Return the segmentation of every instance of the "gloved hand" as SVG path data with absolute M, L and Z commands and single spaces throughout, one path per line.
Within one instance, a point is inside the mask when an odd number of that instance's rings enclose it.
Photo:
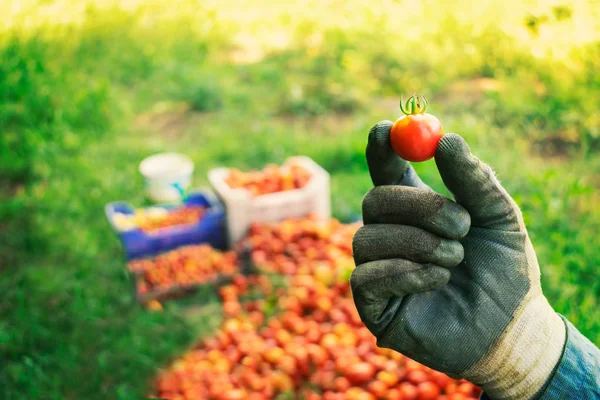
M 432 368 L 470 381 L 482 387 L 491 399 L 532 399 L 544 388 L 561 356 L 565 341 L 565 324 L 548 303 L 541 290 L 539 266 L 518 207 L 496 178 L 491 168 L 472 155 L 466 142 L 457 134 L 445 134 L 438 145 L 434 159 L 444 183 L 454 197 L 453 201 L 432 191 L 418 177 L 410 165 L 395 154 L 389 144 L 390 121 L 381 121 L 370 131 L 366 154 L 370 173 L 375 187 L 363 199 L 363 225 L 354 236 L 353 248 L 356 267 L 350 281 L 355 303 L 362 320 L 377 338 L 379 346 L 394 349 Z

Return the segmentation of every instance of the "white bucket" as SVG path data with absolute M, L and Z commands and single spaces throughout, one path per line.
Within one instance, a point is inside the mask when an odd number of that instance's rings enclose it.
M 184 196 L 186 190 L 190 185 L 194 167 L 192 160 L 185 155 L 178 153 L 161 153 L 149 157 L 143 160 L 139 166 L 139 170 L 145 180 L 146 191 L 149 198 L 158 203 L 169 202 L 176 202 L 181 201 Z

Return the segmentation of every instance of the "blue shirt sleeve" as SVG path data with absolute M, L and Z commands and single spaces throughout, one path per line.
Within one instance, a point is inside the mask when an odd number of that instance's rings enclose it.
M 536 400 L 564 400 L 568 399 L 579 400 L 600 400 L 600 350 L 578 331 L 573 325 L 563 318 L 566 326 L 566 342 L 563 354 L 553 374 Z M 481 400 L 491 400 L 485 393 L 481 395 Z

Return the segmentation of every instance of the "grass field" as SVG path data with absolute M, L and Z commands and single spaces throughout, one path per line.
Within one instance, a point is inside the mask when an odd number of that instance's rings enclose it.
M 104 203 L 122 198 L 141 205 L 145 200 L 136 164 L 146 155 L 165 150 L 184 151 L 196 162 L 195 186 L 206 185 L 206 171 L 215 166 L 258 167 L 301 153 L 312 157 L 332 174 L 333 215 L 345 221 L 359 214 L 361 198 L 371 185 L 363 154 L 368 130 L 378 120 L 398 117 L 398 95 L 419 92 L 428 96 L 446 131 L 458 132 L 468 140 L 474 153 L 492 165 L 523 210 L 540 263 L 544 290 L 552 305 L 595 343 L 600 345 L 600 282 L 598 278 L 600 215 L 600 112 L 600 8 L 593 0 L 558 3 L 539 1 L 458 2 L 430 1 L 313 1 L 283 6 L 274 0 L 245 2 L 223 1 L 111 1 L 36 0 L 0 6 L 0 320 L 0 399 L 142 399 L 154 372 L 218 323 L 216 298 L 209 293 L 166 305 L 164 314 L 147 311 L 135 304 L 120 245 L 103 216 Z M 443 191 L 433 162 L 415 166 L 426 182 Z

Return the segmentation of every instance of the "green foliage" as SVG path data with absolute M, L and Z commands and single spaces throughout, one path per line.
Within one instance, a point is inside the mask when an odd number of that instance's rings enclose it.
M 222 89 L 219 85 L 218 77 L 213 75 L 207 74 L 201 70 L 196 69 L 186 70 L 179 68 L 171 81 L 171 96 L 176 100 L 182 101 L 189 105 L 192 110 L 200 112 L 209 111 L 215 111 L 221 109 L 223 105 L 223 98 Z
M 567 20 L 571 18 L 572 14 L 573 13 L 572 8 L 567 5 L 557 5 L 552 8 L 552 11 L 555 19 L 560 22 L 561 21 Z
M 4 138 L 0 143 L 0 169 L 5 177 L 26 179 L 34 172 L 36 158 L 54 156 L 63 151 L 68 151 L 78 148 L 92 135 L 96 135 L 107 129 L 109 123 L 110 101 L 106 81 L 84 75 L 75 70 L 70 70 L 55 62 L 55 58 L 60 51 L 60 45 L 41 36 L 27 38 L 11 33 L 0 45 L 0 99 L 0 129 Z
M 93 139 L 100 137 L 109 127 L 113 109 L 106 80 L 95 76 L 89 76 L 73 68 L 68 61 L 57 64 L 56 59 L 64 48 L 58 41 L 46 37 L 42 34 L 33 36 L 22 35 L 15 31 L 7 34 L 0 43 L 0 124 L 0 222 L 0 264 L 13 264 L 20 254 L 42 244 L 30 222 L 33 204 L 27 196 L 25 185 L 36 179 L 48 179 L 52 172 L 53 159 L 73 155 Z
M 537 61 L 534 69 L 517 71 L 515 75 L 505 79 L 505 90 L 490 95 L 496 105 L 494 115 L 498 124 L 517 126 L 534 141 L 549 141 L 555 139 L 572 144 L 585 151 L 595 149 L 600 142 L 599 116 L 593 111 L 600 100 L 600 81 L 597 75 L 589 72 L 595 68 L 600 68 L 600 45 L 596 43 L 574 53 L 570 61 L 580 65 L 584 71 L 570 72 L 563 63 L 554 64 Z M 530 82 L 531 90 L 522 90 L 524 81 Z

